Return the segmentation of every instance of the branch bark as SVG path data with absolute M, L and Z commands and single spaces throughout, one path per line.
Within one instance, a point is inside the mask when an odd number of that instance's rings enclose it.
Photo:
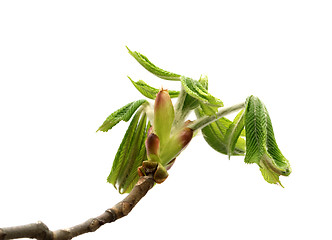
M 154 182 L 152 174 L 147 176 L 142 176 L 137 183 L 130 193 L 121 201 L 111 208 L 108 209 L 103 213 L 101 215 L 94 218 L 91 218 L 84 222 L 75 226 L 66 229 L 62 229 L 54 231 L 49 230 L 47 226 L 44 223 L 40 222 L 25 225 L 17 226 L 12 227 L 0 228 L 0 240 L 14 239 L 23 238 L 34 238 L 38 240 L 68 240 L 83 234 L 96 231 L 100 227 L 105 224 L 113 222 L 129 214 L 129 213 L 135 206 L 146 194 L 153 186 L 155 182 Z

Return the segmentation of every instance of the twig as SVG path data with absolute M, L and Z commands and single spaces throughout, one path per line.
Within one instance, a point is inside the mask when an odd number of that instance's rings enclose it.
M 149 175 L 150 176 L 142 176 L 137 183 L 130 193 L 121 201 L 111 208 L 107 209 L 104 213 L 97 217 L 89 219 L 81 224 L 66 229 L 62 229 L 54 231 L 49 230 L 47 226 L 44 223 L 40 222 L 24 225 L 12 227 L 0 228 L 0 240 L 14 239 L 23 238 L 34 238 L 38 240 L 68 240 L 83 234 L 96 231 L 99 227 L 107 223 L 113 222 L 129 214 L 129 213 L 135 206 L 146 194 L 149 190 L 153 187 L 154 183 L 153 177 Z

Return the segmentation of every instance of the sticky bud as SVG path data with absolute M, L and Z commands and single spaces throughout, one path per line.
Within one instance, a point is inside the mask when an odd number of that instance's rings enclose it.
M 158 164 L 157 168 L 154 174 L 154 180 L 155 182 L 160 184 L 161 183 L 165 181 L 168 176 L 168 173 L 166 169 L 159 163 Z
M 156 162 L 159 162 L 160 160 L 159 156 L 160 142 L 159 137 L 155 134 L 151 132 L 150 133 L 149 132 L 146 140 L 145 143 L 147 154 L 148 160 Z
M 156 171 L 158 164 L 157 162 L 147 161 L 143 161 L 142 163 L 142 167 L 144 170 L 145 174 L 147 174 L 154 173 Z
M 167 90 L 161 89 L 156 96 L 154 108 L 154 131 L 158 137 L 159 137 L 161 146 L 164 146 L 167 142 L 170 136 L 170 134 L 172 126 L 174 119 L 174 110 L 173 105 L 171 99 Z
M 149 161 L 143 161 L 142 164 L 142 166 L 138 168 L 138 172 L 139 176 L 145 176 L 143 175 L 153 174 L 154 181 L 159 184 L 165 181 L 168 176 L 167 170 L 160 163 Z
M 187 127 L 184 127 L 179 131 L 172 136 L 171 137 L 164 149 L 161 149 L 160 158 L 163 165 L 165 165 L 169 164 L 171 160 L 177 157 L 185 148 L 191 140 L 193 136 L 193 130 Z
M 140 168 L 139 166 L 137 170 L 139 177 L 145 176 L 146 175 L 143 167 L 141 165 Z
M 188 144 L 191 140 L 193 136 L 193 130 L 187 127 L 185 127 L 180 133 L 178 137 L 182 147 L 181 150 L 183 150 Z

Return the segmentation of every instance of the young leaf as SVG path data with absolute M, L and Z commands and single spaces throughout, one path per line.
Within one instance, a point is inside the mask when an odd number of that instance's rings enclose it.
M 166 71 L 156 66 L 151 62 L 149 60 L 146 56 L 135 51 L 136 52 L 133 52 L 127 47 L 128 50 L 131 55 L 147 70 L 158 77 L 166 80 L 179 81 L 180 81 L 180 79 L 181 75 Z
M 188 112 L 198 107 L 199 105 L 199 101 L 196 99 L 192 97 L 187 93 L 185 92 L 184 102 L 183 105 L 182 110 L 183 112 L 187 111 Z
M 267 168 L 262 167 L 261 169 L 260 167 L 260 170 L 265 181 L 267 181 L 269 183 L 274 184 L 278 184 L 276 183 L 280 184 L 283 188 L 283 186 L 280 181 L 279 179 L 279 175 L 275 173 Z
M 246 163 L 255 163 L 259 164 L 261 158 L 265 152 L 267 135 L 267 117 L 264 106 L 260 100 L 254 96 L 250 96 L 247 100 L 246 104 L 245 117 L 246 141 L 246 155 L 244 159 Z
M 184 89 L 187 93 L 187 94 L 196 99 L 200 101 L 201 103 L 218 107 L 224 106 L 223 105 L 222 101 L 216 98 L 209 93 L 208 92 L 206 88 L 198 81 L 187 77 L 181 76 L 181 82 Z
M 134 81 L 128 76 L 128 77 L 132 83 L 140 93 L 146 97 L 151 99 L 155 99 L 157 94 L 159 91 L 159 89 L 154 88 L 145 83 L 144 81 L 140 80 L 136 82 Z M 180 92 L 178 91 L 168 90 L 168 92 L 171 98 L 175 98 L 179 96 Z
M 114 160 L 111 172 L 107 179 L 108 182 L 114 185 L 118 189 L 120 193 L 130 192 L 132 188 L 138 180 L 137 168 L 141 165 L 144 160 L 146 160 L 145 141 L 149 125 L 146 124 L 147 120 L 146 114 L 139 110 L 135 115 L 130 124 L 120 145 L 117 153 Z
M 228 156 L 235 155 L 243 155 L 245 151 L 245 140 L 237 136 L 239 131 L 241 134 L 241 129 L 240 131 L 242 121 L 240 117 L 236 118 L 233 122 L 224 117 L 210 124 L 202 129 L 203 136 L 207 143 L 214 149 L 219 152 L 223 154 L 228 154 Z M 213 106 L 209 105 L 199 102 L 199 107 L 195 109 L 195 113 L 198 118 L 209 115 L 214 115 L 218 110 L 218 106 Z M 208 81 L 207 76 L 201 76 L 199 82 L 207 91 L 208 88 Z M 240 120 L 239 122 L 235 122 L 236 120 Z
M 245 158 L 245 163 L 254 163 L 258 164 L 265 180 L 270 183 L 280 183 L 279 178 L 280 175 L 287 176 L 291 173 L 291 170 L 289 162 L 282 154 L 276 142 L 270 117 L 264 104 L 255 96 L 248 97 L 246 102 L 245 117 L 246 143 L 246 148 L 247 150 Z
M 200 105 L 200 101 L 197 99 L 191 96 L 184 90 L 182 90 L 182 91 L 184 95 L 183 99 L 184 98 L 182 106 L 182 111 L 180 111 L 184 113 L 184 115 L 185 115 L 196 108 Z M 201 76 L 199 80 L 199 82 L 207 91 L 208 87 L 208 80 L 207 76 Z M 184 89 L 184 87 L 181 88 Z
M 201 75 L 199 80 L 198 80 L 207 91 L 208 89 L 208 77 L 205 75 Z
M 273 129 L 271 120 L 269 115 L 267 115 L 267 150 L 269 155 L 273 161 L 274 164 L 272 164 L 271 168 L 276 172 L 281 175 L 287 176 L 290 175 L 291 171 L 290 165 L 288 160 L 284 157 L 279 148 L 276 142 Z M 276 168 L 274 168 L 274 165 L 276 165 Z M 265 107 L 266 113 L 267 111 Z
M 97 131 L 101 131 L 106 132 L 116 125 L 117 124 L 122 120 L 127 122 L 139 107 L 146 102 L 148 101 L 144 99 L 140 100 L 134 101 L 117 110 L 110 115 L 98 129 Z
M 237 143 L 242 131 L 244 127 L 244 110 L 243 110 L 241 111 L 240 111 L 228 128 L 226 134 L 225 138 L 226 142 L 226 146 L 229 158 L 230 160 L 230 156 L 231 156 L 235 149 L 236 143 Z
M 228 140 L 227 142 L 226 135 L 228 130 L 232 124 L 232 121 L 224 117 L 223 117 L 208 125 L 202 129 L 202 133 L 205 140 L 213 149 L 223 154 L 229 155 Z M 235 141 L 235 146 L 231 154 L 233 156 L 244 155 L 245 149 L 245 140 L 242 138 L 238 138 L 237 141 L 233 140 L 232 145 Z M 216 113 L 210 108 L 204 108 L 204 111 L 201 106 L 195 109 L 196 116 L 199 118 L 208 115 Z
M 146 155 L 142 155 L 139 153 L 145 149 L 146 130 L 146 122 L 147 118 L 145 113 L 143 114 L 142 114 L 141 118 L 137 126 L 132 140 L 130 149 L 126 161 L 122 161 L 122 174 L 118 176 L 118 180 L 117 180 L 119 188 L 119 192 L 122 193 L 126 192 L 128 186 L 132 183 L 130 178 L 129 180 L 128 178 L 130 175 L 134 175 L 138 177 L 137 168 L 139 168 L 134 166 L 140 165 L 145 159 L 146 161 Z
M 131 145 L 131 141 L 135 132 L 136 127 L 140 117 L 141 111 L 138 111 L 133 118 L 125 134 L 116 154 L 115 159 L 114 157 L 112 168 L 110 173 L 107 179 L 108 182 L 114 185 L 115 189 L 116 188 L 117 180 L 119 175 L 121 175 L 121 169 L 122 163 L 126 158 L 129 151 Z

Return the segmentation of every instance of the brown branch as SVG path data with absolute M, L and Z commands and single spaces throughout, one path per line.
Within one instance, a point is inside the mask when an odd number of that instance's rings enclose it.
M 130 193 L 121 201 L 111 208 L 107 209 L 104 213 L 97 217 L 89 219 L 81 224 L 74 226 L 70 228 L 53 231 L 49 230 L 47 226 L 44 223 L 40 222 L 24 225 L 12 227 L 0 228 L 0 240 L 14 239 L 21 238 L 34 238 L 40 240 L 68 240 L 80 235 L 90 232 L 94 232 L 101 226 L 107 223 L 110 223 L 129 214 L 129 213 L 134 207 L 146 194 L 153 186 L 155 182 L 154 182 L 152 175 L 147 176 L 142 176 L 137 183 Z

